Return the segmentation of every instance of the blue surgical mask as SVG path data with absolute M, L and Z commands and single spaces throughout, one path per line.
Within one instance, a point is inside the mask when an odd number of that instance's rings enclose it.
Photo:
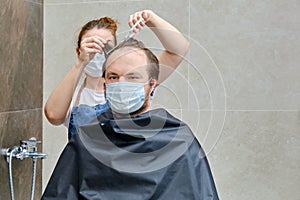
M 113 111 L 117 113 L 124 114 L 128 114 L 136 111 L 142 107 L 145 101 L 144 83 L 122 82 L 114 82 L 116 83 L 111 83 L 106 85 L 106 98 L 109 105 L 112 110 Z
M 106 59 L 105 60 L 105 55 L 103 54 L 96 53 L 93 58 L 86 66 L 84 69 L 84 72 L 88 74 L 89 76 L 96 77 L 101 77 L 102 75 L 102 67 Z

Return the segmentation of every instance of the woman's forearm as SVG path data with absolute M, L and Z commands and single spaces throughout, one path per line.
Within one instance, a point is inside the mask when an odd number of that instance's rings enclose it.
M 146 24 L 155 34 L 158 38 L 165 49 L 165 50 L 161 52 L 158 56 L 160 67 L 159 83 L 163 82 L 166 79 L 170 76 L 173 71 L 177 68 L 184 58 L 188 51 L 189 47 L 189 41 L 172 25 L 153 12 L 148 10 L 150 17 Z
M 150 14 L 151 12 L 149 21 L 146 22 L 146 24 L 155 34 L 158 38 L 165 49 L 171 53 L 175 54 L 179 56 L 184 57 L 188 51 L 189 43 L 185 37 L 179 31 L 179 30 L 169 23 L 153 12 L 149 10 Z
M 62 124 L 65 121 L 68 114 L 69 107 L 72 100 L 73 95 L 78 82 L 81 76 L 83 67 L 81 63 L 77 62 L 70 70 L 64 78 L 50 95 L 45 105 L 44 109 L 45 115 L 51 124 L 58 125 Z

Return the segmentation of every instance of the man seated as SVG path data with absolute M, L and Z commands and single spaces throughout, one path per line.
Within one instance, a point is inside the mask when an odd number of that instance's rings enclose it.
M 78 199 L 97 200 L 159 200 L 215 200 L 219 199 L 207 159 L 200 145 L 188 126 L 183 122 L 170 115 L 165 109 L 150 110 L 151 95 L 156 86 L 159 72 L 159 64 L 156 56 L 139 41 L 131 39 L 117 46 L 108 56 L 104 67 L 104 71 L 106 97 L 110 107 L 108 111 L 98 116 L 93 123 L 80 127 L 79 132 L 73 136 L 62 153 L 44 193 L 42 199 L 46 200 L 53 199 L 65 199 L 74 200 Z

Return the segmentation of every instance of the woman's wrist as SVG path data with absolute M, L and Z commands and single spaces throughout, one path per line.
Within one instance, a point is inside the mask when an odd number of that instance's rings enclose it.
M 145 10 L 145 14 L 147 17 L 146 22 L 145 24 L 149 27 L 155 27 L 155 21 L 158 16 L 151 10 Z
M 85 67 L 86 66 L 85 62 L 80 60 L 81 59 L 78 59 L 73 67 L 77 70 L 78 70 L 82 71 Z

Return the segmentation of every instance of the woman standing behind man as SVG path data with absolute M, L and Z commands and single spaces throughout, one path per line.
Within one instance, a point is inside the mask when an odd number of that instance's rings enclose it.
M 64 78 L 51 94 L 46 103 L 44 109 L 45 114 L 50 123 L 54 125 L 59 125 L 64 123 L 68 128 L 68 134 L 69 138 L 76 133 L 79 126 L 87 124 L 98 115 L 109 108 L 104 95 L 104 80 L 102 77 L 102 65 L 105 60 L 103 48 L 104 49 L 108 43 L 111 47 L 116 45 L 116 40 L 117 22 L 107 16 L 99 19 L 93 20 L 84 25 L 79 33 L 76 51 L 77 55 L 77 61 L 69 71 Z M 160 64 L 160 70 L 159 83 L 165 80 L 181 62 L 188 51 L 189 43 L 177 29 L 169 23 L 150 10 L 143 10 L 130 15 L 128 24 L 131 28 L 140 18 L 145 19 L 137 25 L 135 31 L 137 31 L 146 25 L 153 31 L 160 41 L 165 49 L 157 56 Z M 86 77 L 82 86 L 77 89 L 77 85 L 83 73 L 85 73 Z

